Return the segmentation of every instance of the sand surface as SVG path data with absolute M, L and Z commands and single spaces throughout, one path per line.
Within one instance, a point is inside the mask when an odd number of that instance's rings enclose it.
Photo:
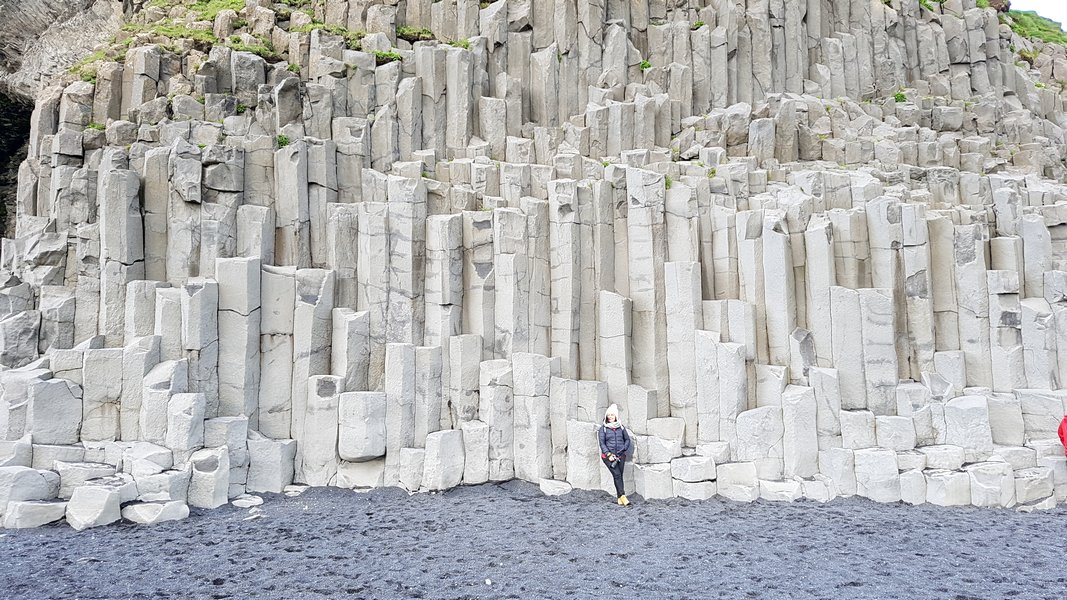
M 580 492 L 549 499 L 528 483 L 511 483 L 460 488 L 444 494 L 410 496 L 396 489 L 362 493 L 338 489 L 312 489 L 295 498 L 267 495 L 259 518 L 248 520 L 249 510 L 230 506 L 212 511 L 195 511 L 189 520 L 146 527 L 123 523 L 78 533 L 64 525 L 0 533 L 0 598 L 450 598 L 694 598 L 1061 599 L 1067 597 L 1067 509 L 1025 515 L 1015 511 L 876 504 L 862 499 L 839 500 L 825 505 L 804 501 L 793 504 L 667 501 L 636 502 L 628 509 L 615 506 L 604 493 Z

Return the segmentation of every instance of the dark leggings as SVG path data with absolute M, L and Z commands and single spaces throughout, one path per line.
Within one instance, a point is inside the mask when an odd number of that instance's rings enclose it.
M 614 467 L 612 464 L 606 457 L 602 459 L 612 475 L 616 491 L 616 495 L 620 497 L 625 495 L 623 473 L 625 464 L 623 460 L 617 460 Z

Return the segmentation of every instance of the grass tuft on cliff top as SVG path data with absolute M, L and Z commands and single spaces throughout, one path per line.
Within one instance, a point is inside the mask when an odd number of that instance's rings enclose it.
M 309 33 L 314 30 L 321 30 L 328 34 L 342 37 L 345 43 L 347 49 L 358 51 L 362 49 L 362 38 L 366 36 L 366 33 L 362 31 L 352 31 L 337 25 L 329 25 L 319 22 L 314 22 L 304 26 L 291 28 L 289 32 L 298 32 Z
M 129 22 L 123 26 L 122 30 L 132 33 L 146 33 L 170 39 L 187 39 L 208 48 L 219 41 L 211 30 L 194 28 L 176 22 L 165 22 L 160 24 L 144 25 Z
M 190 8 L 197 13 L 201 20 L 209 20 L 214 21 L 218 14 L 225 10 L 232 10 L 239 13 L 245 6 L 244 0 L 199 0 Z
M 110 61 L 121 62 L 125 62 L 126 44 L 114 44 L 109 48 L 105 50 L 98 50 L 84 57 L 68 69 L 68 72 L 85 81 L 95 84 L 97 80 L 97 71 L 101 62 Z
M 248 43 L 244 41 L 240 35 L 232 35 L 225 43 L 226 46 L 235 51 L 244 52 L 248 52 L 259 56 L 270 63 L 280 62 L 282 58 L 274 49 L 272 42 L 262 36 L 253 36 L 258 43 Z
M 1067 46 L 1067 34 L 1063 30 L 1061 24 L 1050 19 L 1043 17 L 1032 11 L 1025 11 L 1011 10 L 1007 14 L 1011 21 L 1010 26 L 1013 31 L 1022 37 L 1040 40 L 1047 43 L 1053 43 Z
M 376 58 L 376 64 L 380 66 L 392 62 L 401 61 L 402 57 L 400 54 L 394 51 L 375 51 L 374 54 Z
M 396 27 L 396 37 L 412 43 L 420 41 L 431 41 L 436 39 L 432 31 L 426 28 L 418 28 L 402 25 Z

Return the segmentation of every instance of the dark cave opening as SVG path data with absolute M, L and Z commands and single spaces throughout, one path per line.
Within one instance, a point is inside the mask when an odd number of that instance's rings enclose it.
M 30 126 L 30 120 L 33 107 L 25 101 L 0 93 L 0 234 L 7 236 L 13 235 L 13 227 L 8 225 L 13 222 L 17 193 L 19 164 L 26 158 Z

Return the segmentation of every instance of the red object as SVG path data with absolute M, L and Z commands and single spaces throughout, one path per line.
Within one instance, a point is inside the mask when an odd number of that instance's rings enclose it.
M 1058 429 L 1058 434 L 1062 444 L 1065 446 L 1065 454 L 1067 454 L 1067 416 L 1065 416 L 1060 425 Z

